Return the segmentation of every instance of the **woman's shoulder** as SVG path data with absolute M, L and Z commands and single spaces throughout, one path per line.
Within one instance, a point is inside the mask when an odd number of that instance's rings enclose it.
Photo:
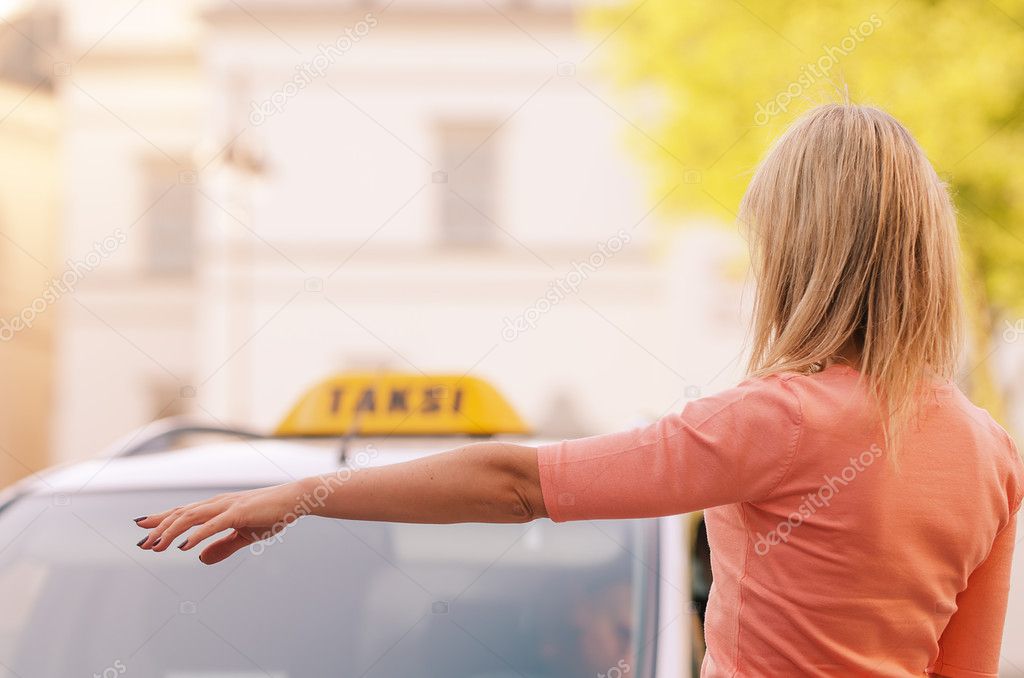
M 977 404 L 955 384 L 950 383 L 947 388 L 946 398 L 940 400 L 940 409 L 945 405 L 948 411 L 950 405 L 957 410 L 962 412 L 969 421 L 979 437 L 986 436 L 994 442 L 993 449 L 997 450 L 999 454 L 1008 460 L 1024 474 L 1024 462 L 1015 440 L 1008 430 L 984 407 Z
M 748 377 L 739 383 L 736 388 L 740 392 L 762 394 L 786 394 L 778 396 L 781 400 L 790 402 L 792 407 L 813 415 L 816 410 L 835 411 L 837 407 L 845 410 L 852 407 L 861 407 L 867 402 L 866 391 L 858 378 L 858 373 L 847 365 L 833 364 L 819 370 L 796 371 L 789 370 Z
M 972 410 L 979 426 L 992 436 L 995 462 L 1003 471 L 1006 477 L 1007 491 L 1011 506 L 1011 514 L 1017 511 L 1024 502 L 1024 460 L 1013 437 L 986 409 L 971 402 L 967 397 L 963 396 L 964 400 Z
M 1024 504 L 1024 460 L 1012 435 L 996 419 L 987 409 L 974 403 L 958 389 L 954 388 L 954 396 L 971 419 L 977 439 L 991 441 L 991 445 L 984 446 L 986 451 L 984 460 L 996 469 L 1004 486 L 1012 515 Z

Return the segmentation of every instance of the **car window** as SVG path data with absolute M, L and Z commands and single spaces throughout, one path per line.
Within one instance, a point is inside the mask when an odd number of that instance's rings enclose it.
M 209 494 L 180 491 L 102 493 L 23 498 L 0 514 L 0 675 L 65 678 L 74 675 L 141 675 L 159 678 L 323 678 L 327 676 L 474 678 L 566 678 L 603 675 L 643 676 L 654 584 L 653 523 L 614 521 L 564 524 L 424 526 L 304 519 L 269 541 L 211 568 L 197 563 L 196 553 L 140 551 L 134 544 L 142 535 L 129 518 L 150 509 L 190 502 Z

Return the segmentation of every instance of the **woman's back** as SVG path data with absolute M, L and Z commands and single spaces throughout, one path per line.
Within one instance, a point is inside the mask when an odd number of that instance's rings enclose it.
M 885 457 L 882 433 L 856 372 L 839 364 L 817 374 L 780 376 L 799 410 L 798 439 L 786 473 L 766 499 L 714 508 L 706 512 L 717 590 L 708 612 L 709 655 L 706 675 L 825 675 L 919 676 L 926 667 L 943 675 L 996 675 L 1007 575 L 996 571 L 998 596 L 986 590 L 981 576 L 968 587 L 968 578 L 985 561 L 985 568 L 1008 569 L 1014 541 L 1014 529 L 1007 529 L 994 550 L 998 532 L 1007 526 L 1024 492 L 1020 459 L 1002 428 L 950 383 L 936 383 L 923 407 L 920 424 L 906 431 L 897 468 Z M 941 648 L 945 650 L 940 665 L 933 666 Z
M 996 675 L 1014 533 L 1012 519 L 1024 493 L 1024 471 L 1020 457 L 1003 430 L 950 383 L 935 383 L 924 397 L 919 425 L 907 428 L 896 467 L 885 450 L 877 411 L 854 369 L 836 364 L 814 374 L 789 373 L 751 379 L 730 390 L 698 400 L 642 429 L 556 443 L 538 450 L 542 489 L 550 517 L 555 520 L 683 513 L 706 507 L 714 580 L 706 621 L 708 653 L 704 676 L 856 675 L 911 676 L 930 670 L 950 677 Z

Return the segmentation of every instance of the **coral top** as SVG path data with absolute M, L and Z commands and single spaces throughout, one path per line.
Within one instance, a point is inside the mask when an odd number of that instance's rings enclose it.
M 540 476 L 546 509 L 553 521 L 662 516 L 705 509 L 714 579 L 706 620 L 707 651 L 702 676 L 921 676 L 930 673 L 956 678 L 997 676 L 1017 513 L 1024 495 L 1024 463 L 1007 433 L 949 382 L 932 386 L 919 424 L 905 433 L 898 472 L 884 455 L 882 432 L 858 372 L 835 364 L 813 375 L 791 373 L 747 380 L 735 388 L 688 403 L 684 409 L 644 428 L 546 445 L 539 449 Z

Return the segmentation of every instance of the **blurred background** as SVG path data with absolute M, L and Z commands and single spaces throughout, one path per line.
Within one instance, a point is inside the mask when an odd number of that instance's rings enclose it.
M 742 375 L 750 280 L 734 213 L 751 170 L 770 139 L 810 105 L 847 99 L 884 106 L 909 125 L 952 188 L 961 214 L 971 329 L 960 385 L 1017 432 L 1024 426 L 1024 172 L 1024 1 L 924 0 L 781 2 L 518 0 L 92 0 L 0 0 L 0 486 L 54 463 L 91 457 L 117 436 L 157 418 L 186 413 L 223 423 L 270 429 L 309 383 L 346 369 L 477 374 L 496 384 L 544 437 L 611 431 L 736 382 Z

